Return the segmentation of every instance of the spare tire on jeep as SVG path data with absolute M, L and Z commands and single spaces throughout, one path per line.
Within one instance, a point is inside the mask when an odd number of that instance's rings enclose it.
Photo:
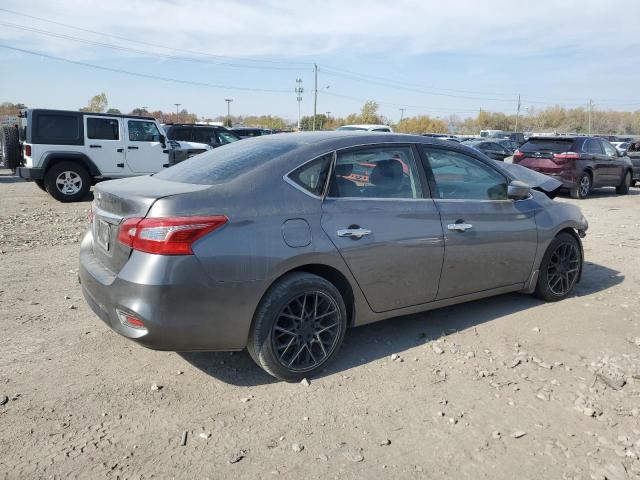
M 4 167 L 15 171 L 19 165 L 20 159 L 20 146 L 18 136 L 18 131 L 16 127 L 8 125 L 3 125 L 0 129 L 0 151 L 2 154 L 2 163 Z

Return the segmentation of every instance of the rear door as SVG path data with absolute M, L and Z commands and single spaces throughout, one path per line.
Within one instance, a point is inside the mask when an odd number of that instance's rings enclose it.
M 425 145 L 421 147 L 430 180 L 431 190 L 440 213 L 445 239 L 445 256 L 437 299 L 444 299 L 502 287 L 524 284 L 529 278 L 537 248 L 537 229 L 534 217 L 537 205 L 533 198 L 517 201 L 507 199 L 508 178 L 486 163 L 474 157 L 452 150 Z
M 140 174 L 156 173 L 164 167 L 168 165 L 168 150 L 165 154 L 166 147 L 160 142 L 161 138 L 161 133 L 154 121 L 141 119 L 126 119 L 127 131 L 126 162 L 133 173 Z
M 582 159 L 589 161 L 588 166 L 593 170 L 593 182 L 594 186 L 601 186 L 607 184 L 610 173 L 608 170 L 610 166 L 609 158 L 605 154 L 602 145 L 598 139 L 592 138 L 587 138 L 583 146 L 583 150 Z
M 117 176 L 127 173 L 124 160 L 125 159 L 123 135 L 122 120 L 117 117 L 111 117 L 84 115 L 85 144 L 88 148 L 88 155 L 102 174 Z
M 327 197 L 323 202 L 322 227 L 340 253 L 357 282 L 373 311 L 380 312 L 430 302 L 436 298 L 444 253 L 442 229 L 438 212 L 432 199 L 427 196 L 426 178 L 420 167 L 415 147 L 408 145 L 386 145 L 344 150 L 338 153 Z

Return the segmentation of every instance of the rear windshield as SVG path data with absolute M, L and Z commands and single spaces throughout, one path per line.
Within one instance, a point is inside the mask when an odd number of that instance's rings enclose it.
M 523 144 L 519 149 L 523 152 L 540 152 L 544 151 L 558 153 L 573 151 L 572 147 L 574 142 L 573 139 L 533 139 L 535 140 L 530 140 Z
M 296 148 L 297 144 L 292 142 L 258 142 L 246 140 L 248 141 L 236 142 L 205 152 L 160 172 L 154 176 L 164 180 L 194 184 L 211 185 L 231 180 L 250 170 L 285 154 Z

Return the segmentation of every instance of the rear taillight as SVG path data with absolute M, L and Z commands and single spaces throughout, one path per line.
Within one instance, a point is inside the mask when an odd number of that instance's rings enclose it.
M 513 159 L 514 161 L 518 161 L 522 160 L 525 156 L 525 154 L 519 150 L 516 150 L 513 155 Z
M 31 145 L 25 145 L 24 148 L 24 156 L 29 157 L 32 155 L 32 149 Z
M 118 235 L 119 242 L 136 250 L 144 252 L 165 255 L 193 255 L 192 245 L 196 240 L 226 224 L 228 220 L 226 216 L 194 216 L 189 217 L 141 218 L 129 218 L 121 223 Z
M 564 152 L 562 153 L 558 153 L 553 155 L 554 164 L 555 163 L 558 165 L 562 165 L 570 163 L 574 160 L 580 159 L 580 154 L 573 152 Z

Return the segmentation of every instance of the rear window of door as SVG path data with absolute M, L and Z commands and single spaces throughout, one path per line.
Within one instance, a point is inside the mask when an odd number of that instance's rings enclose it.
M 415 199 L 423 197 L 422 187 L 417 163 L 410 146 L 387 147 L 386 146 L 344 151 L 338 153 L 329 188 L 329 197 L 389 198 L 396 198 Z
M 179 141 L 191 141 L 191 127 L 180 127 L 174 126 L 169 129 L 168 134 L 169 139 Z
M 583 148 L 585 152 L 592 154 L 602 155 L 603 151 L 600 142 L 596 140 L 591 139 L 587 139 Z
M 112 140 L 119 140 L 119 123 L 117 119 L 87 117 L 87 139 Z
M 207 143 L 205 144 L 213 143 L 217 143 L 215 129 L 211 128 L 204 128 L 197 127 L 193 128 L 192 141 L 199 143 Z
M 459 152 L 443 149 L 438 149 L 430 147 L 422 147 L 425 154 L 434 179 L 437 190 L 434 196 L 441 199 L 450 200 L 507 200 L 508 179 L 497 171 L 479 160 Z

